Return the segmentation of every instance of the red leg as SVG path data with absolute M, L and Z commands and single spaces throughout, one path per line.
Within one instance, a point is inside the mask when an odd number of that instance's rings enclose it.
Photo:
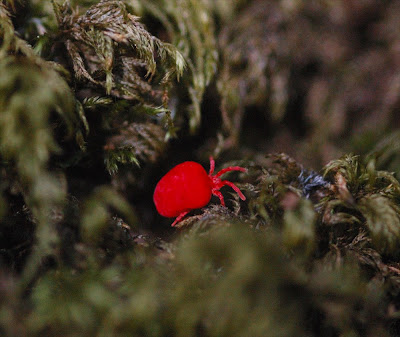
M 212 156 L 210 156 L 210 166 L 209 175 L 210 177 L 213 173 L 215 168 L 215 162 Z
M 237 171 L 246 172 L 247 170 L 247 169 L 242 167 L 236 166 L 230 166 L 232 167 L 228 167 L 223 169 L 216 174 L 215 177 L 219 177 L 227 172 L 232 171 Z
M 231 187 L 237 194 L 238 192 L 239 197 L 243 200 L 246 200 L 246 198 L 237 186 L 232 183 L 232 182 L 224 180 L 224 181 L 221 182 L 222 186 L 226 185 Z
M 217 196 L 220 200 L 222 206 L 225 206 L 224 198 L 222 194 L 219 190 L 214 190 L 212 191 L 213 195 Z
M 172 224 L 171 226 L 173 227 L 185 217 L 187 213 L 188 215 L 189 211 L 184 211 L 186 212 L 183 212 L 180 214 L 178 216 Z

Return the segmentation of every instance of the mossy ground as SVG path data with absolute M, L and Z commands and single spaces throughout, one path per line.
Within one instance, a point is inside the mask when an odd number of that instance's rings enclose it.
M 400 7 L 398 1 L 218 0 L 78 0 L 72 1 L 2 0 L 0 10 L 0 336 L 297 336 L 400 336 L 400 215 L 399 150 L 400 64 L 398 60 Z M 186 160 L 196 160 L 208 170 L 208 157 L 215 156 L 218 169 L 236 164 L 249 170 L 226 174 L 247 196 L 244 202 L 228 188 L 222 189 L 228 207 L 221 207 L 216 197 L 202 209 L 194 210 L 174 228 L 169 227 L 173 220 L 158 215 L 151 199 L 156 183 L 173 166 Z

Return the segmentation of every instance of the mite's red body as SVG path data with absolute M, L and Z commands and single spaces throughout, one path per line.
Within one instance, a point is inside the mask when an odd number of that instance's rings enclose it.
M 208 204 L 213 194 L 219 197 L 222 205 L 225 205 L 223 197 L 219 189 L 223 186 L 227 185 L 233 188 L 239 195 L 242 200 L 246 200 L 241 191 L 232 182 L 221 180 L 219 177 L 226 172 L 235 170 L 245 172 L 247 169 L 238 166 L 228 167 L 222 170 L 213 176 L 215 163 L 212 157 L 210 157 L 210 170 L 208 174 L 202 166 L 196 162 L 188 161 L 180 164 L 171 169 L 158 183 L 154 192 L 153 199 L 158 212 L 163 216 L 168 217 L 177 217 L 172 226 L 179 222 L 190 210 L 200 208 Z

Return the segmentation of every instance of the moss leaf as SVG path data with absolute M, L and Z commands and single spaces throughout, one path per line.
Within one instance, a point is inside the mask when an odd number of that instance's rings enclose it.
M 373 245 L 382 253 L 393 254 L 398 250 L 398 246 L 400 242 L 400 207 L 397 205 L 388 198 L 377 194 L 364 197 L 359 204 L 359 208 L 366 220 L 366 225 L 370 231 Z

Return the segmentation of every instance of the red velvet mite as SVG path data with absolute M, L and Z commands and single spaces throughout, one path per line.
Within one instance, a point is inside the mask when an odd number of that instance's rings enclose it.
M 232 182 L 225 180 L 221 180 L 220 176 L 230 171 L 237 171 L 246 172 L 248 169 L 237 166 L 231 166 L 223 169 L 214 175 L 215 162 L 212 156 L 210 159 L 210 169 L 208 174 L 200 164 L 192 161 L 188 161 L 177 165 L 161 178 L 156 187 L 154 192 L 153 199 L 157 210 L 162 216 L 169 217 L 176 217 L 175 221 L 171 224 L 174 226 L 189 212 L 194 209 L 200 208 L 208 204 L 213 194 L 220 199 L 221 205 L 225 206 L 223 195 L 219 190 L 226 185 L 230 187 L 237 192 L 242 201 L 246 199 L 242 192 Z

